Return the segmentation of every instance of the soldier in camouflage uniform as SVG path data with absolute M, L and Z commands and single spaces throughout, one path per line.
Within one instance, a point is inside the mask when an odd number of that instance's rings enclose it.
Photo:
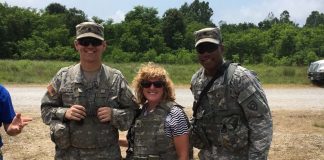
M 50 126 L 50 133 L 51 139 L 55 144 L 55 151 L 56 149 L 55 159 L 60 160 L 66 159 L 71 160 L 90 160 L 102 159 L 117 160 L 121 159 L 120 149 L 118 143 L 118 130 L 128 130 L 133 119 L 135 111 L 138 107 L 133 94 L 121 72 L 102 64 L 101 59 L 102 54 L 106 48 L 106 43 L 104 40 L 104 34 L 103 27 L 93 22 L 84 22 L 76 26 L 76 34 L 75 47 L 80 55 L 80 63 L 67 67 L 61 69 L 54 77 L 47 88 L 47 92 L 42 99 L 41 106 L 41 114 L 44 123 Z
M 223 57 L 224 47 L 222 43 L 221 34 L 218 28 L 205 28 L 195 32 L 195 45 L 197 52 L 199 61 L 202 66 L 193 76 L 191 82 L 191 90 L 194 96 L 195 101 L 193 109 L 195 113 L 192 122 L 192 130 L 191 141 L 194 147 L 201 149 L 198 155 L 200 159 L 205 160 L 217 159 L 218 160 L 253 160 L 255 159 L 266 160 L 272 139 L 272 120 L 270 111 L 265 94 L 261 87 L 260 83 L 253 72 L 234 63 L 224 62 Z M 211 86 L 200 99 L 200 95 L 207 84 L 218 73 L 218 77 L 211 83 Z M 198 99 L 200 101 L 197 106 Z

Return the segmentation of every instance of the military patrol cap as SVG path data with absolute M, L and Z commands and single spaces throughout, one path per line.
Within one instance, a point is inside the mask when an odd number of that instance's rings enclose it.
M 94 22 L 85 22 L 78 24 L 76 27 L 76 39 L 78 39 L 86 37 L 91 37 L 96 38 L 102 40 L 104 40 L 104 28 L 103 26 L 98 24 Z
M 199 30 L 194 33 L 195 35 L 195 47 L 197 47 L 200 43 L 207 42 L 218 44 L 220 44 L 222 41 L 220 30 L 217 28 L 205 28 L 200 30 Z

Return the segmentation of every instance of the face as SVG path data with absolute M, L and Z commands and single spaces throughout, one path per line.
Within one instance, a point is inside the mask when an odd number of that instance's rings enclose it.
M 164 89 L 164 82 L 159 79 L 148 79 L 150 80 L 143 81 L 141 82 L 141 86 L 143 89 L 143 94 L 148 101 L 149 104 L 153 104 L 157 105 L 158 103 L 162 101 L 163 97 Z
M 81 38 L 75 41 L 75 47 L 78 52 L 79 52 L 80 56 L 80 61 L 83 62 L 94 63 L 99 62 L 100 64 L 102 53 L 105 51 L 106 47 L 106 42 L 95 38 L 89 37 L 84 37 L 86 38 Z
M 208 43 L 203 43 L 198 45 L 196 48 L 196 50 L 198 55 L 198 59 L 200 63 L 207 71 L 212 72 L 222 63 L 223 59 L 223 47 L 222 45 L 218 45 L 213 43 L 209 43 L 207 42 Z

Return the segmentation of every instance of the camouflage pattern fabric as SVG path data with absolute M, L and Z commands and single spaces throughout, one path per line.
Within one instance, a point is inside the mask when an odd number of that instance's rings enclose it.
M 206 146 L 205 142 L 199 136 L 193 132 L 191 139 L 194 146 L 201 149 L 199 155 L 200 159 L 218 159 L 241 159 L 267 159 L 267 157 L 272 138 L 272 120 L 270 110 L 265 95 L 257 78 L 248 70 L 238 65 L 230 79 L 225 78 L 226 73 L 217 79 L 215 81 L 205 97 L 203 97 L 201 107 L 198 108 L 196 118 L 198 123 L 195 123 L 205 137 L 211 146 Z M 191 83 L 191 89 L 196 101 L 198 99 L 201 92 L 211 78 L 204 75 L 204 70 L 202 67 L 198 72 L 193 75 Z
M 173 102 L 163 102 L 157 106 L 157 108 L 152 112 L 146 114 L 148 115 L 144 115 L 145 110 L 143 110 L 140 116 L 136 119 L 135 124 L 133 129 L 134 131 L 134 155 L 132 159 L 154 159 L 173 160 L 177 159 L 177 155 L 173 141 L 173 139 L 166 136 L 165 131 L 165 120 L 172 107 L 177 107 L 177 104 Z
M 91 37 L 96 38 L 102 40 L 104 40 L 104 28 L 103 26 L 93 22 L 85 22 L 78 24 L 76 27 L 76 39 L 78 39 L 86 37 Z
M 134 117 L 134 111 L 138 108 L 131 90 L 120 72 L 103 64 L 95 80 L 91 82 L 86 81 L 81 71 L 80 64 L 73 66 L 62 68 L 52 80 L 47 92 L 42 99 L 41 108 L 41 113 L 44 124 L 50 125 L 51 140 L 56 144 L 56 159 L 92 159 L 117 159 L 121 158 L 118 142 L 118 129 L 123 131 L 129 128 Z M 81 121 L 67 121 L 64 117 L 66 110 L 75 103 L 85 107 L 87 116 Z M 104 106 L 112 107 L 112 120 L 107 123 L 101 123 L 97 117 L 96 112 L 98 108 Z
M 195 37 L 195 47 L 196 47 L 200 44 L 206 42 L 218 44 L 222 43 L 222 37 L 219 28 L 206 28 L 199 30 L 194 33 Z

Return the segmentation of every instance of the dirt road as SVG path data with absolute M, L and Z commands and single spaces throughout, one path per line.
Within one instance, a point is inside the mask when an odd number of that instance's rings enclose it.
M 280 87 L 276 86 L 264 87 L 272 113 L 274 129 L 273 139 L 269 155 L 269 160 L 324 160 L 324 88 L 311 86 L 293 87 L 286 86 Z M 53 159 L 54 153 L 54 145 L 51 141 L 49 135 L 49 127 L 43 124 L 40 115 L 40 104 L 41 98 L 45 92 L 46 86 L 11 86 L 7 86 L 12 96 L 12 100 L 17 112 L 22 112 L 23 114 L 33 118 L 32 123 L 25 127 L 24 132 L 16 137 L 8 137 L 1 128 L 0 132 L 3 137 L 5 146 L 1 147 L 6 160 L 44 160 Z M 185 106 L 188 116 L 191 116 L 191 105 L 193 99 L 189 89 L 183 88 L 176 88 L 177 102 Z M 125 132 L 120 132 L 121 137 L 125 136 Z M 125 153 L 125 148 L 122 148 L 122 153 Z M 197 149 L 194 153 L 197 154 Z
M 313 86 L 293 87 L 265 87 L 264 89 L 271 109 L 324 109 L 324 88 L 317 87 Z M 46 86 L 7 86 L 10 93 L 11 93 L 14 106 L 17 107 L 39 109 L 41 99 L 46 90 Z M 181 88 L 176 88 L 176 99 L 178 103 L 186 107 L 192 107 L 193 97 L 189 89 L 183 87 Z

